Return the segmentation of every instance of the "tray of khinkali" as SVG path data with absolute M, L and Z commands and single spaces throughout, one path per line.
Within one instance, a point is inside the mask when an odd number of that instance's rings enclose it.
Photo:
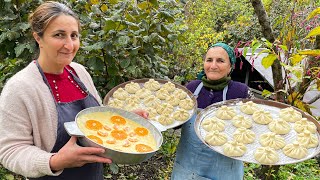
M 149 119 L 158 129 L 162 131 L 179 126 L 189 120 L 196 111 L 197 109 L 197 102 L 194 96 L 188 89 L 183 86 L 168 80 L 160 79 L 145 78 L 143 79 L 137 79 L 125 82 L 115 87 L 107 93 L 103 101 L 104 106 L 105 105 L 130 111 L 137 109 L 142 109 L 146 110 L 149 114 Z
M 319 136 L 320 128 L 319 122 L 310 115 L 296 108 L 286 104 L 274 101 L 258 99 L 234 99 L 216 103 L 206 108 L 199 113 L 195 121 L 195 130 L 197 135 L 206 146 L 219 153 L 232 158 L 247 162 L 268 165 L 279 165 L 290 164 L 304 161 L 313 157 L 320 152 L 320 147 L 319 143 L 320 135 Z

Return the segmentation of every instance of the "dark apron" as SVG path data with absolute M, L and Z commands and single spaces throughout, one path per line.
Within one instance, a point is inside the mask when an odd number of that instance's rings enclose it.
M 199 180 L 242 180 L 243 175 L 244 173 L 243 168 L 243 164 L 241 161 L 232 159 L 214 151 L 208 147 L 200 140 L 196 134 L 194 127 L 194 123 L 196 119 L 197 112 L 189 121 L 183 124 L 181 132 L 181 137 L 177 148 L 176 157 L 173 169 L 171 176 L 171 180 L 192 180 L 190 179 Z M 203 86 L 203 83 L 200 83 L 194 93 L 194 96 L 197 97 L 200 91 Z M 223 102 L 227 99 L 226 95 L 228 90 L 228 86 L 226 86 L 223 91 Z M 202 111 L 199 108 L 198 111 Z
M 66 131 L 64 127 L 64 123 L 67 122 L 74 121 L 76 116 L 78 112 L 86 108 L 97 106 L 101 106 L 98 102 L 93 96 L 86 88 L 79 78 L 70 71 L 69 71 L 72 76 L 81 88 L 84 91 L 88 94 L 85 98 L 78 100 L 66 103 L 57 103 L 54 99 L 58 115 L 57 138 L 51 153 L 56 153 L 69 141 L 70 137 Z M 33 178 L 29 179 L 44 180 L 103 180 L 103 163 L 88 163 L 81 167 L 75 168 L 68 168 L 64 169 L 62 173 L 58 176 L 45 176 L 38 178 Z M 53 98 L 54 98 L 53 92 L 41 68 L 37 62 L 36 62 L 38 69 L 42 76 L 44 81 L 49 88 L 52 94 Z

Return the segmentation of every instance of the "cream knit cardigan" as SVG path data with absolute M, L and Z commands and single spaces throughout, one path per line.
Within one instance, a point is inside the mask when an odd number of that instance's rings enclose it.
M 51 151 L 56 140 L 57 134 L 57 113 L 54 101 L 49 89 L 45 83 L 35 63 L 31 62 L 28 66 L 9 79 L 1 93 L 0 100 L 0 163 L 9 170 L 27 177 L 38 177 L 46 175 L 50 175 L 55 176 L 59 175 L 62 171 L 54 173 L 50 170 L 49 160 L 52 155 Z M 81 80 L 85 85 L 89 91 L 98 101 L 101 105 L 101 100 L 89 74 L 82 65 L 75 63 L 69 64 L 74 69 Z

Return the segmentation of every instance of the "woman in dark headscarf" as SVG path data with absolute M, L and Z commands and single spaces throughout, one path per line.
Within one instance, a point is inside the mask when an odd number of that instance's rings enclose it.
M 202 142 L 197 136 L 194 127 L 195 116 L 182 126 L 181 138 L 177 149 L 175 162 L 171 178 L 173 180 L 184 180 L 189 179 L 206 180 L 210 179 L 225 180 L 243 179 L 243 164 L 240 160 L 235 160 L 215 152 L 204 144 Z M 236 59 L 233 48 L 224 43 L 217 43 L 212 45 L 210 44 L 204 59 L 204 76 L 199 80 L 191 81 L 186 87 L 197 97 L 198 107 L 199 109 L 203 109 L 214 103 L 231 99 L 242 98 L 249 98 L 249 88 L 243 83 L 232 81 L 230 76 L 236 61 Z

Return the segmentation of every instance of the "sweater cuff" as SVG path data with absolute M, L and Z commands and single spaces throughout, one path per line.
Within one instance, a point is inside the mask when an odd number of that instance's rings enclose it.
M 63 171 L 64 170 L 56 171 L 53 172 L 50 167 L 50 158 L 56 153 L 44 153 L 43 155 L 38 158 L 38 162 L 35 163 L 38 163 L 38 166 L 41 172 L 45 174 L 44 175 L 52 176 L 56 176 L 60 175 Z

